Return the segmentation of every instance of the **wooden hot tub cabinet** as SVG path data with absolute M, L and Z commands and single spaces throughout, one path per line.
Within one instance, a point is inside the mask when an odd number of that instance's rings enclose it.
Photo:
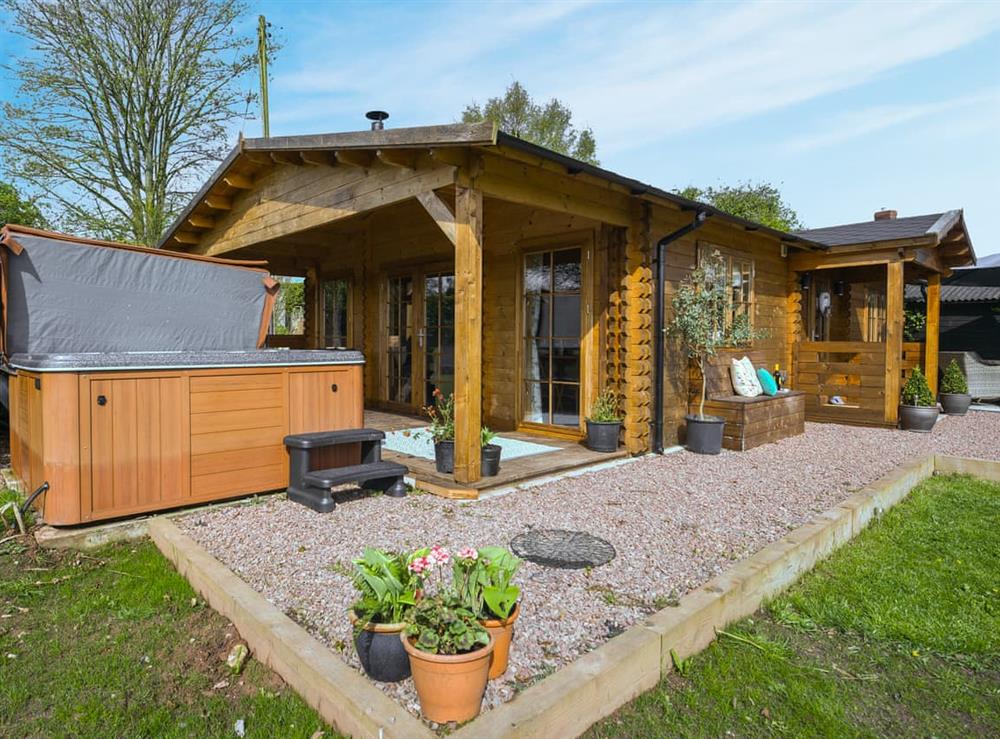
M 268 363 L 247 367 L 231 356 L 224 359 L 235 366 L 124 367 L 112 370 L 88 367 L 35 370 L 32 362 L 10 361 L 17 371 L 10 379 L 11 465 L 29 493 L 47 481 L 51 487 L 36 505 L 49 525 L 71 525 L 280 489 L 288 484 L 288 457 L 282 441 L 287 434 L 361 427 L 363 423 L 362 360 L 357 352 L 293 352 L 301 362 L 281 363 L 280 350 L 251 352 Z M 356 448 L 329 449 L 322 462 L 326 467 L 358 463 Z

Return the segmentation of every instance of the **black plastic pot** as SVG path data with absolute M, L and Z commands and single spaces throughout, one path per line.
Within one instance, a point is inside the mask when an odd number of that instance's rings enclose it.
M 482 447 L 481 458 L 481 475 L 485 477 L 490 477 L 499 475 L 501 454 L 502 450 L 500 446 L 495 444 L 489 444 Z
M 950 415 L 955 415 L 962 416 L 966 414 L 972 402 L 972 398 L 970 394 L 947 393 L 940 393 L 939 398 L 944 413 Z
M 397 682 L 410 677 L 411 673 L 409 658 L 401 641 L 400 634 L 405 624 L 371 624 L 361 630 L 355 630 L 354 644 L 364 671 L 374 680 L 381 682 Z
M 607 453 L 615 452 L 618 448 L 621 425 L 621 421 L 609 422 L 598 422 L 587 419 L 586 423 L 587 429 L 586 445 L 590 450 Z
M 454 440 L 442 441 L 435 442 L 434 448 L 435 452 L 435 463 L 437 472 L 441 473 L 450 474 L 454 472 Z
M 900 427 L 904 430 L 926 433 L 930 432 L 933 428 L 939 416 L 939 411 L 936 405 L 932 406 L 913 406 L 900 404 L 899 409 L 899 419 Z
M 714 416 L 706 416 L 702 418 L 688 414 L 685 418 L 687 424 L 686 447 L 689 451 L 701 454 L 717 454 L 721 452 L 725 420 Z

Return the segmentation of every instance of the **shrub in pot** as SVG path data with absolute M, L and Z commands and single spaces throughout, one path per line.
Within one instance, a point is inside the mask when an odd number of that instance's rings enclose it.
M 918 432 L 931 432 L 939 414 L 938 408 L 925 377 L 919 368 L 914 368 L 903 388 L 901 394 L 901 402 L 899 408 L 899 420 L 901 429 Z
M 965 415 L 970 407 L 972 399 L 968 391 L 967 381 L 956 359 L 952 359 L 944 370 L 939 393 L 939 399 L 944 413 L 951 415 Z
M 423 409 L 431 421 L 429 430 L 434 442 L 435 460 L 436 469 L 439 473 L 450 474 L 454 472 L 454 445 L 455 431 L 454 408 L 455 403 L 453 393 L 446 397 L 436 386 L 433 392 L 433 403 Z
M 485 426 L 481 428 L 481 476 L 488 477 L 499 475 L 502 449 L 498 444 L 491 443 L 496 437 L 496 433 Z
M 720 253 L 716 251 L 709 256 L 703 257 L 698 266 L 681 281 L 672 301 L 672 316 L 668 326 L 669 333 L 678 341 L 687 356 L 696 363 L 702 377 L 699 399 L 698 413 L 685 415 L 687 427 L 686 446 L 690 451 L 705 454 L 718 454 L 721 450 L 725 420 L 715 416 L 706 416 L 704 412 L 706 397 L 706 371 L 709 360 L 720 348 L 746 345 L 763 334 L 753 330 L 746 315 L 730 317 L 726 265 Z
M 620 400 L 618 394 L 610 388 L 605 388 L 600 391 L 593 404 L 589 415 L 586 420 L 587 433 L 586 440 L 586 446 L 593 451 L 604 452 L 613 452 L 617 450 L 622 422 L 622 416 L 620 410 Z
M 363 668 L 372 679 L 383 682 L 396 682 L 410 676 L 409 660 L 400 639 L 408 612 L 416 603 L 418 590 L 421 586 L 421 578 L 409 568 L 410 557 L 374 548 L 366 548 L 361 558 L 353 560 L 354 568 L 353 583 L 362 596 L 351 608 L 350 615 L 354 628 L 354 643 Z
M 437 592 L 425 594 L 410 612 L 409 621 L 400 639 L 409 657 L 414 684 L 420 701 L 422 714 L 426 719 L 440 723 L 468 721 L 478 715 L 487 683 L 494 640 L 476 616 L 451 587 L 442 586 Z M 411 568 L 419 575 L 429 578 L 434 571 L 450 563 L 450 554 L 442 547 L 436 546 L 424 551 L 411 562 Z
M 453 584 L 463 604 L 475 613 L 480 622 L 490 632 L 495 644 L 489 671 L 489 679 L 496 679 L 507 671 L 510 647 L 514 634 L 514 625 L 519 615 L 519 600 L 521 589 L 511 582 L 523 562 L 503 547 L 489 546 L 477 550 L 467 547 L 457 552 L 453 562 Z

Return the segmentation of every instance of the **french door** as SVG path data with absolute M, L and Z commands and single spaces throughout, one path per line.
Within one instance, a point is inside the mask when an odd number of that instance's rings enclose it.
M 455 280 L 452 271 L 410 273 L 389 277 L 387 283 L 384 401 L 393 406 L 403 406 L 414 410 L 432 402 L 434 389 L 438 387 L 445 396 L 454 391 L 454 314 Z

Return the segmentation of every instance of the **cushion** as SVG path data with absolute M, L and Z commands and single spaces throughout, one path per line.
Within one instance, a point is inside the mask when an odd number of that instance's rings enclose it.
M 755 397 L 763 394 L 763 389 L 756 375 L 756 369 L 749 357 L 744 356 L 740 361 L 751 376 L 756 390 L 756 395 L 752 397 Z
M 761 394 L 761 389 L 755 373 L 752 369 L 748 370 L 742 360 L 733 359 L 731 362 L 730 372 L 734 389 L 737 395 L 748 397 L 755 397 Z
M 773 376 L 764 368 L 758 368 L 756 373 L 763 390 L 763 393 L 769 396 L 775 396 L 778 391 L 777 384 Z

